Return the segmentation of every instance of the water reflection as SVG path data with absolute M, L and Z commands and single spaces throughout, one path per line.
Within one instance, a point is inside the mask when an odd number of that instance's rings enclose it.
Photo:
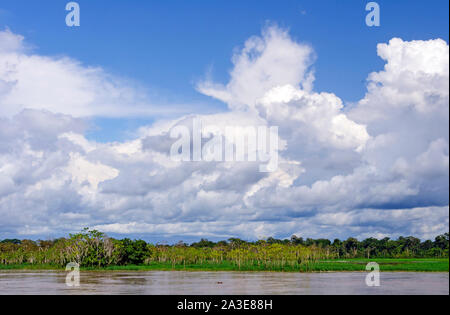
M 449 273 L 381 273 L 381 287 L 366 287 L 365 282 L 366 273 L 268 273 L 222 272 L 180 272 L 176 271 L 122 272 L 81 272 L 81 286 L 77 288 L 67 287 L 65 283 L 66 273 L 53 271 L 0 271 L 0 294 L 146 294 L 155 295 L 162 294 L 227 295 L 236 294 L 243 295 L 252 294 L 256 295 L 273 294 L 444 294 L 449 295 Z

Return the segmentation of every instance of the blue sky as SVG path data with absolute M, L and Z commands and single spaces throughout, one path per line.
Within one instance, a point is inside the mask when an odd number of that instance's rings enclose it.
M 2 0 L 0 9 L 0 238 L 51 238 L 65 235 L 87 226 L 96 228 L 114 236 L 140 237 L 155 241 L 190 241 L 205 237 L 216 240 L 230 237 L 255 238 L 300 236 L 320 238 L 377 237 L 413 235 L 426 239 L 448 231 L 449 215 L 449 45 L 449 2 L 445 1 L 380 0 L 381 27 L 368 27 L 365 23 L 367 1 L 355 0 L 274 1 L 264 0 L 170 0 L 160 1 L 124 0 L 77 0 L 81 8 L 81 26 L 70 28 L 65 25 L 67 0 Z M 182 163 L 170 159 L 171 127 L 190 125 L 195 117 L 218 126 L 253 126 L 257 124 L 279 127 L 279 167 L 274 173 L 261 174 L 253 163 Z
M 378 1 L 381 8 L 381 28 L 370 28 L 365 25 L 365 6 L 368 1 L 346 0 L 284 1 L 258 0 L 237 1 L 233 0 L 153 1 L 129 0 L 79 0 L 81 11 L 81 28 L 69 28 L 65 26 L 65 0 L 16 0 L 1 2 L 0 28 L 8 27 L 14 32 L 24 36 L 37 53 L 52 56 L 67 55 L 91 66 L 100 66 L 112 73 L 138 81 L 156 97 L 164 102 L 197 104 L 210 112 L 224 110 L 225 105 L 197 92 L 193 86 L 209 72 L 216 81 L 224 82 L 228 80 L 233 49 L 242 45 L 249 36 L 258 34 L 267 23 L 274 23 L 289 29 L 293 38 L 312 45 L 318 58 L 314 65 L 316 73 L 315 90 L 337 93 L 345 102 L 357 101 L 364 96 L 367 74 L 381 69 L 384 63 L 376 54 L 376 45 L 397 36 L 405 40 L 442 38 L 448 42 L 448 1 L 443 0 L 425 1 L 416 0 Z M 128 137 L 129 129 L 148 123 L 151 119 L 127 121 L 103 118 L 94 120 L 98 128 L 91 130 L 90 137 L 98 141 L 122 140 Z M 125 133 L 117 130 L 128 129 Z

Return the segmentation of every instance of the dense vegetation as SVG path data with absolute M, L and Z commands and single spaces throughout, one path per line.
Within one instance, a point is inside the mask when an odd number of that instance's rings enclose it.
M 342 241 L 337 239 L 332 242 L 326 239 L 303 239 L 294 235 L 291 239 L 281 240 L 271 238 L 254 242 L 248 242 L 234 237 L 226 241 L 212 242 L 205 239 L 189 245 L 181 242 L 174 245 L 150 244 L 142 240 L 113 239 L 98 231 L 85 229 L 80 233 L 72 235 L 68 238 L 44 241 L 18 240 L 4 240 L 0 242 L 0 263 L 3 267 L 20 265 L 37 266 L 64 266 L 70 262 L 76 262 L 86 268 L 109 268 L 144 265 L 160 266 L 160 270 L 169 267 L 176 269 L 191 267 L 206 267 L 221 266 L 221 270 L 298 270 L 302 271 L 313 270 L 318 266 L 332 263 L 337 259 L 358 259 L 362 261 L 369 259 L 394 258 L 447 258 L 449 253 L 449 233 L 437 236 L 434 241 L 422 241 L 414 237 L 401 237 L 396 240 L 386 238 L 379 240 L 371 238 L 362 241 L 352 238 Z M 354 262 L 357 268 L 361 263 Z

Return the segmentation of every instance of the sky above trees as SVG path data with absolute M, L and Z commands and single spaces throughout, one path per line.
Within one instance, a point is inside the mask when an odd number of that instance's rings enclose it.
M 334 39 L 321 35 L 313 41 L 302 39 L 297 30 L 276 20 L 246 29 L 246 38 L 236 31 L 235 48 L 214 57 L 224 59 L 218 69 L 228 69 L 229 75 L 216 75 L 208 58 L 186 56 L 199 67 L 188 81 L 191 93 L 184 88 L 152 87 L 152 78 L 141 76 L 139 67 L 152 72 L 152 62 L 171 63 L 184 79 L 191 66 L 171 57 L 171 38 L 159 41 L 159 49 L 167 50 L 167 56 L 152 56 L 150 47 L 142 47 L 154 61 L 139 65 L 127 65 L 136 71 L 134 79 L 117 64 L 132 57 L 137 51 L 134 46 L 123 50 L 116 64 L 111 62 L 107 54 L 74 36 L 85 53 L 70 48 L 57 54 L 58 45 L 31 32 L 33 21 L 19 23 L 22 12 L 9 3 L 1 12 L 0 36 L 0 238 L 52 238 L 90 226 L 113 236 L 124 235 L 152 240 L 222 239 L 232 237 L 258 239 L 272 236 L 283 238 L 295 234 L 306 238 L 389 237 L 413 235 L 426 239 L 448 231 L 449 205 L 449 80 L 448 15 L 431 23 L 427 15 L 435 6 L 423 10 L 425 34 L 411 29 L 409 36 L 401 23 L 373 32 L 387 39 L 372 45 L 362 41 L 363 48 L 356 48 L 361 59 L 348 62 L 353 47 L 344 47 L 349 55 L 326 52 L 327 62 L 340 65 L 328 71 L 337 89 L 320 78 L 328 75 L 321 60 L 325 44 L 332 45 Z M 274 173 L 259 173 L 258 163 L 176 162 L 170 159 L 170 129 L 178 125 L 189 125 L 195 117 L 213 125 L 263 125 L 279 127 L 279 169 Z M 208 46 L 207 35 L 200 35 L 197 44 L 186 43 L 186 47 L 200 51 Z M 366 74 L 362 86 L 352 85 L 350 78 L 359 76 L 355 71 Z M 114 31 L 101 30 L 108 41 L 117 42 Z M 380 1 L 386 24 L 394 18 Z M 349 72 L 340 72 L 345 88 L 335 73 L 345 63 Z M 153 73 L 161 73 L 161 82 L 167 82 L 163 69 L 155 67 Z M 102 57 L 91 63 L 86 63 L 97 54 L 105 57 L 105 67 L 101 63 Z M 320 20 L 331 28 L 336 21 Z M 407 8 L 415 13 L 418 8 L 415 3 Z M 447 25 L 447 30 L 437 31 L 442 23 Z M 367 35 L 367 27 L 363 23 L 359 28 Z M 364 54 L 365 48 L 371 51 L 371 58 Z M 181 83 L 174 74 L 174 86 Z M 214 11 L 204 8 L 206 16 Z M 366 14 L 362 8 L 361 22 Z

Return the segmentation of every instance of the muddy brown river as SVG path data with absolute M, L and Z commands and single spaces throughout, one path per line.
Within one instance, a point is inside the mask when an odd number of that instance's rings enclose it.
M 365 282 L 366 273 L 351 272 L 327 273 L 308 273 L 236 272 L 180 272 L 176 271 L 110 272 L 81 272 L 79 287 L 68 287 L 65 282 L 66 278 L 66 272 L 46 271 L 0 271 L 0 294 L 36 294 L 40 295 L 53 294 L 71 295 L 76 294 L 132 294 L 161 295 L 266 295 L 271 294 L 280 295 L 337 294 L 363 295 L 396 294 L 449 294 L 449 273 L 381 272 L 379 287 L 368 287 Z

